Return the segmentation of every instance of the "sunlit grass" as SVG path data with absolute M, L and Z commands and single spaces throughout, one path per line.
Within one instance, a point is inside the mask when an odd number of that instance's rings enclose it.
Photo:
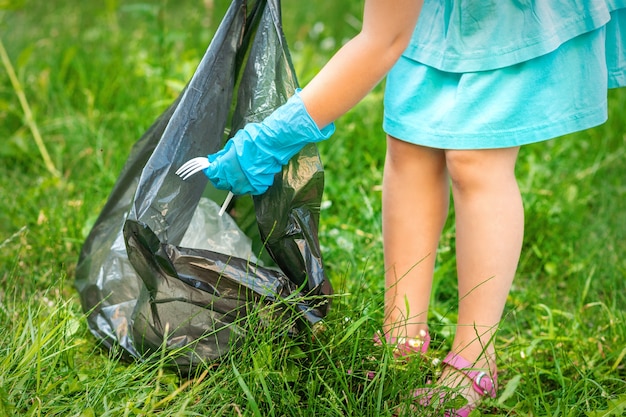
M 271 326 L 247 336 L 242 346 L 218 363 L 203 365 L 185 377 L 168 368 L 168 355 L 159 351 L 143 362 L 125 360 L 120 352 L 100 348 L 89 332 L 72 281 L 78 253 L 133 144 L 177 95 L 189 79 L 227 5 L 228 1 L 44 2 L 25 0 L 12 10 L 0 10 L 0 35 L 49 154 L 61 176 L 55 178 L 47 169 L 7 71 L 0 70 L 0 257 L 0 415 L 58 416 L 272 416 L 390 416 L 397 405 L 406 401 L 411 389 L 425 383 L 437 368 L 429 361 L 395 362 L 385 349 L 372 347 L 371 336 L 381 328 L 383 281 L 380 199 L 385 142 L 381 126 L 382 88 L 378 88 L 356 108 L 337 122 L 337 135 L 319 146 L 327 175 L 320 234 L 327 270 L 337 292 L 325 331 L 312 338 L 305 335 L 293 338 Z M 520 266 L 497 341 L 501 374 L 500 396 L 480 409 L 486 415 L 621 416 L 626 408 L 626 222 L 626 91 L 611 91 L 609 121 L 601 127 L 521 149 L 517 172 L 526 209 L 526 233 Z M 357 30 L 362 2 L 302 2 L 283 0 L 284 25 L 301 82 L 308 81 L 334 49 Z M 442 359 L 452 338 L 456 307 L 454 233 L 451 220 L 445 229 L 438 258 L 431 317 L 434 340 L 429 359 Z M 371 370 L 377 371 L 373 381 L 366 377 Z

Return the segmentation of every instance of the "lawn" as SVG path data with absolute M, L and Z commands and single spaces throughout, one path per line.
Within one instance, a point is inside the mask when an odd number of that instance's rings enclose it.
M 90 334 L 74 283 L 76 263 L 82 245 L 105 202 L 134 143 L 179 94 L 192 75 L 229 3 L 225 0 L 64 1 L 0 0 L 0 139 L 0 398 L 0 416 L 390 416 L 409 391 L 423 383 L 438 367 L 431 361 L 395 362 L 386 349 L 373 347 L 370 339 L 382 321 L 383 279 L 380 196 L 385 145 L 382 123 L 382 84 L 338 122 L 335 137 L 319 145 L 326 181 L 319 234 L 326 270 L 336 292 L 324 332 L 314 337 L 293 338 L 272 330 L 247 335 L 240 349 L 183 377 L 170 369 L 163 354 L 140 361 L 126 361 L 117 349 L 107 350 Z M 501 385 L 498 398 L 479 408 L 483 415 L 536 416 L 622 416 L 626 409 L 626 89 L 609 91 L 609 121 L 593 129 L 522 148 L 516 170 L 525 202 L 526 232 L 520 266 L 497 339 Z M 359 30 L 362 1 L 343 2 L 282 0 L 284 28 L 301 85 L 306 83 L 339 45 Z M 434 340 L 429 359 L 441 359 L 453 339 L 456 305 L 453 211 L 440 244 L 430 319 Z M 372 381 L 365 376 L 370 369 L 378 371 Z

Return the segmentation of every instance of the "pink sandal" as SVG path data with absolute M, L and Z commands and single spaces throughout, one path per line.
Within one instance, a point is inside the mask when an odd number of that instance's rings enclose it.
M 429 334 L 427 331 L 423 338 L 407 338 L 401 337 L 399 338 L 387 336 L 381 337 L 380 333 L 377 332 L 373 337 L 373 341 L 376 346 L 382 346 L 385 344 L 393 347 L 394 358 L 407 358 L 414 355 L 422 355 L 426 353 L 430 344 L 431 339 Z M 373 380 L 377 373 L 373 371 L 368 371 L 366 374 L 368 380 Z
M 406 357 L 415 354 L 422 354 L 426 353 L 430 344 L 430 336 L 428 332 L 426 332 L 423 338 L 410 338 L 385 336 L 384 339 L 386 344 L 393 347 L 394 357 Z M 383 341 L 379 333 L 376 333 L 373 338 L 375 346 L 383 346 Z
M 474 365 L 460 355 L 450 352 L 443 361 L 445 365 L 450 366 L 472 381 L 472 387 L 480 396 L 484 397 L 488 396 L 492 398 L 496 398 L 497 386 L 497 371 L 493 376 L 489 376 L 486 372 L 472 369 Z M 446 393 L 443 389 L 439 390 L 435 388 L 423 388 L 415 391 L 414 396 L 422 406 L 427 406 L 431 404 L 433 396 L 438 395 L 440 404 L 444 403 L 446 399 Z M 477 406 L 477 404 L 466 405 L 458 409 L 450 409 L 445 411 L 445 417 L 467 417 Z

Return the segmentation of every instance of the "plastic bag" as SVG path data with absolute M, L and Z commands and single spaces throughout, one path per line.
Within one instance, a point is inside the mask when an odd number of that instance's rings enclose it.
M 253 198 L 252 222 L 258 226 L 258 236 L 278 268 L 264 267 L 256 263 L 244 238 L 242 247 L 225 248 L 220 243 L 232 232 L 240 233 L 235 223 L 222 222 L 209 213 L 211 205 L 199 204 L 206 196 L 220 196 L 203 175 L 197 175 L 184 182 L 174 174 L 177 168 L 190 158 L 213 153 L 220 149 L 229 132 L 235 132 L 246 123 L 260 121 L 287 100 L 295 90 L 297 83 L 282 30 L 279 0 L 256 1 L 234 0 L 230 6 L 194 75 L 180 96 L 156 121 L 135 145 L 98 219 L 83 246 L 77 266 L 76 284 L 91 332 L 108 347 L 119 345 L 131 356 L 141 358 L 159 349 L 178 352 L 172 359 L 181 368 L 216 359 L 238 343 L 247 332 L 246 317 L 252 312 L 269 306 L 293 333 L 302 325 L 315 323 L 325 317 L 332 288 L 325 276 L 317 235 L 320 205 L 323 188 L 323 170 L 316 145 L 307 145 L 277 176 L 274 185 L 264 194 Z M 202 218 L 209 219 L 202 228 Z

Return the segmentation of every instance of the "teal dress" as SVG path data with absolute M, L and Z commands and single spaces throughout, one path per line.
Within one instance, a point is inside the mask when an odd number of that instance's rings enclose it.
M 607 119 L 607 89 L 626 85 L 626 0 L 425 0 L 419 20 L 408 48 L 389 74 L 386 81 L 384 130 L 393 137 L 416 144 L 443 149 L 480 149 L 510 147 L 541 141 L 599 125 Z

